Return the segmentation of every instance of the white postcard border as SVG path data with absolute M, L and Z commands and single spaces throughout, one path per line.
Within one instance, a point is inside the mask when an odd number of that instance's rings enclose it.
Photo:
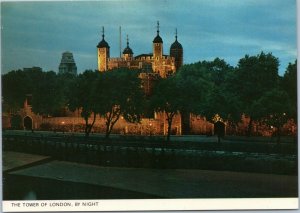
M 29 201 L 3 201 L 3 212 L 37 212 L 46 211 L 50 212 L 59 211 L 133 211 L 167 211 L 180 210 L 184 211 L 189 210 L 254 210 L 287 209 L 298 209 L 298 198 L 240 198 L 236 199 L 144 199 L 134 200 L 130 199 L 118 200 L 61 200 Z

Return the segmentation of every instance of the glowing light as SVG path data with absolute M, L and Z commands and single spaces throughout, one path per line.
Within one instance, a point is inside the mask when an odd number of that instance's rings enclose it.
M 219 121 L 223 122 L 223 120 L 220 116 L 219 114 L 216 114 L 212 119 L 213 122 L 215 123 Z

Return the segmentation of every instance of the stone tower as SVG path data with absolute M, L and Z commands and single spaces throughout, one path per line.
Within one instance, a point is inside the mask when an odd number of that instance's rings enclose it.
M 153 56 L 154 60 L 160 60 L 162 58 L 163 54 L 163 41 L 159 34 L 159 22 L 157 22 L 157 36 L 154 38 L 153 43 Z
M 126 61 L 134 59 L 133 58 L 133 52 L 131 48 L 129 47 L 129 43 L 128 34 L 127 36 L 127 45 L 123 52 L 123 57 Z
M 61 61 L 59 67 L 59 74 L 69 73 L 75 75 L 77 75 L 77 67 L 73 57 L 73 54 L 70 52 L 64 52 L 62 55 Z
M 175 58 L 175 65 L 177 71 L 183 64 L 183 50 L 182 45 L 178 42 L 177 37 L 177 30 L 176 28 L 175 37 L 175 42 L 171 45 L 170 50 L 170 56 Z
M 104 39 L 104 27 L 102 27 L 102 40 L 98 43 L 97 47 L 98 53 L 98 70 L 101 71 L 106 71 L 107 69 L 108 59 L 110 56 L 110 47 L 106 41 Z

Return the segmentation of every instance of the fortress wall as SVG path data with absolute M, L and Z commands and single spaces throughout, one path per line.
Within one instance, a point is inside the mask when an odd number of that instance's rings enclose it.
M 153 119 L 143 118 L 140 123 L 130 123 L 121 117 L 114 126 L 113 133 L 122 134 L 150 135 L 163 135 L 167 133 L 167 122 L 163 120 L 162 112 L 159 118 Z M 65 129 L 65 131 L 77 131 L 82 132 L 84 131 L 85 123 L 84 119 L 80 117 L 51 117 L 49 118 L 43 118 L 42 123 L 47 126 L 53 129 Z M 104 119 L 97 116 L 93 129 L 93 133 L 94 132 L 104 133 L 106 128 L 105 121 Z M 172 134 L 181 135 L 181 123 L 180 116 L 178 115 L 174 117 L 172 125 Z M 93 119 L 89 118 L 89 123 L 91 123 Z
M 212 123 L 207 121 L 203 118 L 199 116 L 192 115 L 190 118 L 190 124 L 191 132 L 192 134 L 209 135 L 213 135 L 213 131 L 214 127 Z

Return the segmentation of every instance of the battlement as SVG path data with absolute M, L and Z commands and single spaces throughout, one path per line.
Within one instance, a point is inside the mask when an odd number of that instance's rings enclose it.
M 111 62 L 122 62 L 126 60 L 123 58 L 115 57 L 117 58 L 108 58 L 108 61 Z
M 170 55 L 163 54 L 163 43 L 158 30 L 156 36 L 153 41 L 153 53 L 140 54 L 135 56 L 132 50 L 129 45 L 129 40 L 127 35 L 127 45 L 124 50 L 122 56 L 118 57 L 110 57 L 110 48 L 108 44 L 104 39 L 104 30 L 103 28 L 102 39 L 97 46 L 98 50 L 98 67 L 99 71 L 104 71 L 117 68 L 122 68 L 126 67 L 129 69 L 140 69 L 147 72 L 153 71 L 160 74 L 162 77 L 166 77 L 168 73 L 173 73 L 182 65 L 183 59 L 183 50 L 182 45 L 178 42 L 177 37 L 177 32 L 175 37 L 175 41 L 170 47 Z M 120 53 L 121 55 L 121 48 Z

